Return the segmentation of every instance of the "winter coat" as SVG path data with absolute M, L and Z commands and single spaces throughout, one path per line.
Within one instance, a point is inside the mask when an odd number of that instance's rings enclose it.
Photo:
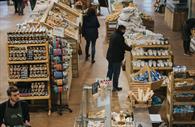
M 115 31 L 111 36 L 108 51 L 107 49 L 107 54 L 106 59 L 107 57 L 108 62 L 119 63 L 117 62 L 122 62 L 124 58 L 125 49 L 126 50 L 131 51 L 132 48 L 127 45 L 124 40 L 124 38 L 122 32 L 118 31 Z
M 99 22 L 96 15 L 88 16 L 87 14 L 85 17 L 84 15 L 83 21 L 82 34 L 85 38 L 86 40 L 95 41 L 98 37 L 98 29 L 100 26 Z
M 190 18 L 192 19 L 188 19 L 184 25 L 183 28 L 183 40 L 190 41 L 191 31 L 191 29 L 195 27 L 195 18 Z

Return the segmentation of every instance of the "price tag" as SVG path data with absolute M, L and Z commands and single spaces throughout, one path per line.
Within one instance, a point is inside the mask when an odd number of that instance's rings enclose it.
M 53 35 L 60 37 L 64 37 L 64 28 L 62 27 L 54 27 L 53 30 Z

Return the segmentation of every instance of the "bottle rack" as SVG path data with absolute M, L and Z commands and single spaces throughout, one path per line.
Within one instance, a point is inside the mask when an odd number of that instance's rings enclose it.
M 21 95 L 20 99 L 25 100 L 48 100 L 48 115 L 50 115 L 51 111 L 50 85 L 50 81 L 49 79 L 50 75 L 49 64 L 49 49 L 48 44 L 49 38 L 44 28 L 41 27 L 37 28 L 31 27 L 27 27 L 25 28 L 21 28 L 17 30 L 14 32 L 10 32 L 7 34 L 8 36 L 7 55 L 8 57 L 7 61 L 8 65 L 8 75 L 9 79 L 8 81 L 10 85 L 17 85 L 20 91 L 20 95 Z
M 178 114 L 174 114 L 174 108 L 177 106 L 195 106 L 195 103 L 193 99 L 191 98 L 185 98 L 177 99 L 176 96 L 178 94 L 191 94 L 195 95 L 195 90 L 192 88 L 195 86 L 194 83 L 195 83 L 193 78 L 189 77 L 190 78 L 175 78 L 174 75 L 175 75 L 174 72 L 171 72 L 170 76 L 169 74 L 169 78 L 170 82 L 167 88 L 167 117 L 169 125 L 169 127 L 172 127 L 174 125 L 194 125 L 195 123 L 195 118 L 193 118 L 194 112 L 189 113 L 185 113 L 179 114 L 179 119 L 177 115 Z M 189 87 L 183 86 L 178 88 L 176 85 L 176 83 L 182 83 L 180 82 L 185 82 L 190 83 L 193 85 Z

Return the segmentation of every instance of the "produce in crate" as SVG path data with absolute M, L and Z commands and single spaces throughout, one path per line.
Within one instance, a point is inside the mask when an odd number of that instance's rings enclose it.
M 137 94 L 132 92 L 133 91 L 129 91 L 129 96 L 130 98 L 135 100 L 136 102 L 140 103 L 144 103 L 150 100 L 151 100 L 152 97 L 154 93 L 153 90 L 151 90 L 148 88 L 145 92 L 144 89 L 142 89 L 138 88 L 138 93 Z
M 161 80 L 163 77 L 160 73 L 154 70 L 146 70 L 141 72 L 140 72 L 134 75 L 132 78 L 133 81 L 146 82 L 153 82 Z

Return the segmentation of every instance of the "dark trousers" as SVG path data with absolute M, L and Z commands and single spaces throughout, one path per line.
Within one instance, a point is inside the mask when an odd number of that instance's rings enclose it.
M 113 81 L 113 87 L 116 88 L 118 87 L 118 81 L 120 73 L 122 63 L 121 62 L 117 63 L 115 63 L 109 62 L 108 64 L 108 68 L 107 77 L 111 80 Z
M 36 4 L 36 1 L 38 0 L 30 0 L 31 10 L 34 10 L 34 8 Z
M 23 0 L 18 0 L 18 5 L 17 3 L 18 7 L 18 13 L 23 15 L 24 4 Z
M 15 13 L 19 12 L 18 11 L 18 4 L 17 0 L 13 0 L 14 3 Z
M 184 53 L 185 52 L 186 53 L 190 52 L 190 40 L 183 40 Z
M 96 44 L 96 40 L 90 41 L 92 40 L 86 40 L 86 45 L 85 50 L 86 56 L 89 56 L 89 52 L 90 42 L 91 44 L 91 48 L 92 60 L 94 60 L 95 56 L 96 49 L 95 48 Z

